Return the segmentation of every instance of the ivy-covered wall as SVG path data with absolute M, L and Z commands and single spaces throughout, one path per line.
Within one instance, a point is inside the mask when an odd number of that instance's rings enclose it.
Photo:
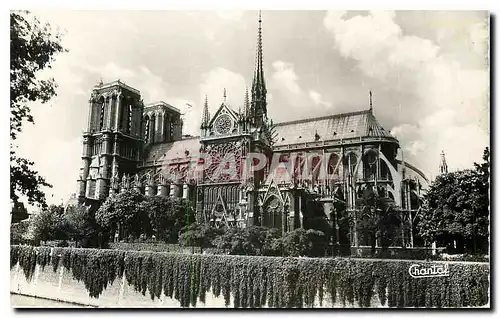
M 208 293 L 224 298 L 226 306 L 247 308 L 258 307 L 312 307 L 318 298 L 321 307 L 325 301 L 360 307 L 376 306 L 403 307 L 449 307 L 482 306 L 489 304 L 489 263 L 450 262 L 448 277 L 414 278 L 409 275 L 408 269 L 413 264 L 427 262 L 419 261 L 359 259 L 339 258 L 295 258 L 159 253 L 142 251 L 129 251 L 21 246 L 11 246 L 11 269 L 18 263 L 28 281 L 32 278 L 37 264 L 43 269 L 49 265 L 55 272 L 61 266 L 70 271 L 73 278 L 84 283 L 86 289 L 91 297 L 98 298 L 107 287 L 124 275 L 129 285 L 134 286 L 135 290 L 154 299 L 160 298 L 163 294 L 179 301 L 182 308 L 204 303 Z M 373 303 L 373 299 L 378 299 L 378 303 Z

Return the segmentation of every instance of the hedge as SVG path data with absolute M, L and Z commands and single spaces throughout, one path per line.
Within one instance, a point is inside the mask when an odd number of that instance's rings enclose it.
M 52 257 L 50 247 L 11 246 L 11 270 L 18 262 L 28 280 L 32 277 L 36 263 L 43 267 L 51 264 L 55 272 L 60 265 L 71 271 L 74 279 L 83 282 L 91 297 L 98 298 L 106 287 L 124 274 L 129 284 L 144 295 L 149 291 L 151 299 L 159 298 L 162 293 L 179 301 L 182 307 L 196 306 L 198 301 L 204 303 L 207 291 L 212 291 L 215 297 L 223 296 L 228 307 L 230 303 L 230 295 L 234 296 L 233 307 L 239 307 L 312 307 L 316 294 L 322 306 L 325 297 L 329 297 L 333 303 L 338 301 L 361 307 L 378 306 L 371 303 L 373 295 L 377 294 L 381 305 L 392 307 L 472 307 L 488 305 L 489 295 L 489 263 L 448 263 L 450 275 L 446 277 L 412 278 L 407 271 L 413 263 L 431 263 L 420 261 L 333 258 L 297 258 L 159 253 L 154 252 L 63 248 L 54 248 Z
M 156 252 L 179 253 L 192 253 L 193 251 L 196 253 L 200 253 L 200 247 L 183 247 L 177 244 L 171 244 L 162 242 L 150 243 L 136 243 L 118 242 L 116 243 L 109 243 L 109 247 L 112 249 L 121 250 L 146 251 Z

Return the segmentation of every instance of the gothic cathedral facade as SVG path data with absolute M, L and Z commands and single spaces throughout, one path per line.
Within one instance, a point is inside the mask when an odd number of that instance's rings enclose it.
M 380 125 L 374 115 L 371 99 L 367 109 L 346 113 L 279 123 L 274 123 L 268 116 L 267 94 L 262 54 L 262 39 L 261 20 L 259 15 L 257 53 L 251 91 L 245 93 L 242 104 L 237 111 L 224 100 L 213 115 L 209 115 L 208 100 L 205 99 L 199 137 L 182 135 L 182 122 L 180 110 L 164 102 L 160 102 L 144 105 L 139 91 L 118 80 L 107 84 L 101 83 L 93 88 L 89 102 L 89 116 L 87 129 L 83 136 L 83 153 L 77 193 L 79 203 L 98 206 L 109 196 L 131 188 L 149 196 L 157 195 L 181 197 L 191 201 L 196 210 L 197 221 L 219 226 L 246 226 L 257 225 L 279 228 L 284 233 L 297 228 L 308 228 L 314 219 L 325 219 L 335 231 L 335 242 L 349 242 L 354 247 L 370 245 L 365 239 L 359 238 L 352 224 L 349 229 L 342 226 L 339 207 L 350 214 L 359 209 L 363 191 L 368 188 L 398 207 L 403 224 L 398 246 L 413 246 L 412 220 L 419 211 L 421 203 L 421 191 L 429 183 L 422 172 L 402 159 L 399 141 Z M 260 165 L 260 169 L 248 169 L 255 165 Z M 258 159 L 255 154 L 266 160 Z

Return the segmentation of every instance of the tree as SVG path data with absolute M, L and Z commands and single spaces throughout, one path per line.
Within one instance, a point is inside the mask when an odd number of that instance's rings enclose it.
M 483 182 L 484 182 L 483 186 L 486 188 L 489 188 L 490 168 L 490 152 L 489 147 L 486 147 L 484 151 L 483 150 L 483 155 L 482 160 L 483 158 L 483 163 L 479 164 L 478 163 L 474 163 L 474 165 L 476 172 L 480 175 Z
M 142 234 L 152 235 L 151 223 L 147 212 L 144 207 L 145 196 L 135 191 L 126 191 L 121 193 L 109 196 L 106 200 L 96 212 L 95 218 L 98 225 L 102 227 L 103 230 L 113 233 L 116 229 L 116 225 L 120 224 L 125 232 L 137 238 Z
M 151 230 L 152 232 L 158 240 L 167 241 L 171 235 L 168 231 L 169 224 L 171 221 L 171 214 L 173 207 L 174 203 L 172 202 L 171 198 L 167 197 L 154 196 L 152 197 L 144 197 L 144 199 L 141 203 L 141 209 L 145 211 L 147 214 L 151 224 Z
M 421 214 L 419 222 L 417 226 L 419 234 L 428 245 L 436 240 L 449 246 L 456 244 L 457 251 L 461 252 L 465 249 L 471 253 L 486 253 L 488 249 L 489 232 L 488 228 L 489 224 L 489 149 L 485 148 L 483 158 L 484 162 L 480 164 L 475 163 L 475 169 L 458 171 L 441 175 L 431 185 L 426 195 L 426 207 L 425 212 Z
M 43 209 L 34 216 L 30 223 L 26 234 L 24 238 L 25 240 L 30 241 L 38 245 L 40 241 L 57 240 L 64 240 L 68 238 L 64 222 L 64 210 L 63 206 L 50 205 L 47 209 Z
M 64 220 L 66 229 L 68 233 L 69 237 L 76 241 L 80 241 L 83 246 L 87 246 L 86 242 L 92 239 L 95 239 L 98 232 L 99 227 L 89 208 L 84 206 L 69 206 L 64 216 Z
M 177 198 L 154 196 L 150 197 L 145 197 L 141 207 L 147 212 L 151 224 L 152 230 L 156 238 L 168 242 L 177 242 L 180 230 L 187 225 L 191 224 L 194 220 L 194 216 L 192 207 L 189 201 Z
M 178 238 L 179 233 L 181 229 L 195 222 L 195 212 L 193 207 L 190 201 L 185 199 L 177 198 L 172 198 L 173 202 L 172 219 L 170 229 L 170 240 L 174 240 Z
M 385 249 L 393 243 L 397 228 L 402 225 L 402 223 L 399 217 L 399 212 L 390 199 L 378 196 L 371 188 L 368 187 L 363 190 L 362 197 L 358 202 L 360 209 L 355 212 L 357 216 L 356 223 L 356 231 L 361 235 L 367 237 L 373 254 L 375 254 L 376 242 L 380 238 L 382 248 Z
M 10 108 L 11 112 L 10 121 L 10 135 L 12 141 L 16 139 L 18 134 L 22 131 L 22 125 L 24 121 L 35 123 L 28 104 L 35 102 L 47 103 L 55 94 L 57 86 L 53 78 L 47 79 L 37 79 L 39 72 L 50 67 L 55 57 L 58 53 L 66 51 L 61 44 L 61 35 L 57 33 L 54 35 L 49 24 L 42 25 L 37 19 L 32 17 L 28 12 L 11 12 L 10 17 L 10 66 Z M 27 159 L 18 157 L 15 153 L 15 146 L 11 142 L 10 161 L 11 166 L 10 181 L 10 189 L 11 199 L 16 203 L 21 196 L 26 196 L 30 204 L 37 204 L 46 209 L 46 199 L 41 187 L 51 187 L 49 183 L 33 169 L 33 163 Z
M 34 163 L 24 158 L 17 157 L 14 151 L 10 151 L 10 194 L 11 198 L 14 202 L 18 202 L 21 196 L 26 196 L 29 204 L 36 204 L 43 208 L 47 208 L 45 193 L 40 189 L 43 187 L 47 187 L 51 188 L 52 186 L 32 168 Z
M 25 237 L 29 227 L 30 223 L 28 220 L 23 220 L 17 223 L 11 224 L 10 229 L 10 244 L 20 244 L 25 242 Z

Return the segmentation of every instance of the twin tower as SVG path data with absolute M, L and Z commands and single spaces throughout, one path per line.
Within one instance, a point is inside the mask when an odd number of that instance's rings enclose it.
M 170 142 L 181 139 L 182 123 L 180 110 L 164 102 L 160 102 L 144 105 L 139 91 L 119 81 L 106 84 L 101 83 L 94 87 L 89 102 L 89 116 L 87 128 L 83 135 L 83 148 L 81 169 L 78 181 L 78 197 L 80 202 L 92 200 L 102 201 L 109 195 L 113 181 L 117 181 L 120 175 L 125 171 L 130 174 L 137 173 L 138 166 L 142 159 L 143 151 L 148 144 Z

